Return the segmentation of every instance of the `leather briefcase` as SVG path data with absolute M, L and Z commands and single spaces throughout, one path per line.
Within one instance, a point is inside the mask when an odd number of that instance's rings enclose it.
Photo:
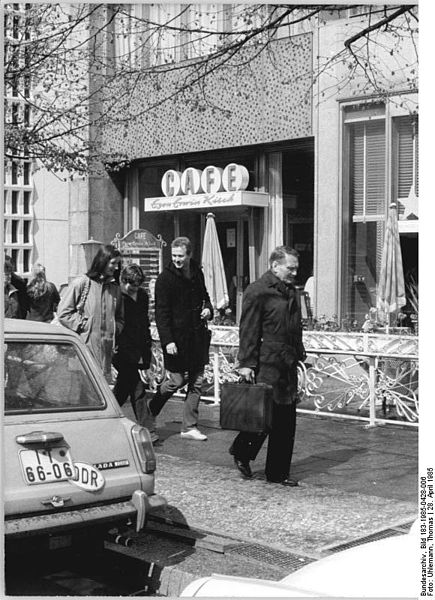
M 264 383 L 247 383 L 243 382 L 235 383 L 224 383 L 221 387 L 220 412 L 220 425 L 222 429 L 226 429 L 252 433 L 265 433 L 271 430 L 272 422 L 273 398 L 273 387 Z

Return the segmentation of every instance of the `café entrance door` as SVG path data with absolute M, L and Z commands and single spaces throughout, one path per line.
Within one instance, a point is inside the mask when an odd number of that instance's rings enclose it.
M 248 221 L 247 217 L 239 216 L 235 218 L 228 218 L 216 216 L 216 224 L 224 265 L 229 297 L 229 307 L 231 310 L 231 317 L 235 325 L 239 323 L 241 311 L 243 292 L 249 283 L 249 262 Z

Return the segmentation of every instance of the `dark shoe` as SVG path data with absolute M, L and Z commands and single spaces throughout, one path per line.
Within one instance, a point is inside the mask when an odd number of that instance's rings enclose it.
M 252 477 L 252 473 L 251 469 L 249 465 L 249 460 L 248 462 L 244 462 L 238 458 L 234 457 L 234 462 L 237 468 L 240 472 L 245 478 L 250 478 Z
M 279 481 L 268 480 L 269 483 L 273 483 L 278 484 L 289 487 L 295 487 L 299 486 L 299 482 L 297 480 L 289 478 L 286 478 L 286 479 Z

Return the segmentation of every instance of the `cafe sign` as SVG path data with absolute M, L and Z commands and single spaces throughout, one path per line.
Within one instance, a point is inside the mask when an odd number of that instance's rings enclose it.
M 249 174 L 247 168 L 232 162 L 223 169 L 209 165 L 202 171 L 192 167 L 187 168 L 184 172 L 169 170 L 164 173 L 161 183 L 163 197 L 145 198 L 144 205 L 145 212 L 167 211 L 193 209 L 205 209 L 236 206 L 268 206 L 269 194 L 258 192 L 246 191 L 249 181 Z

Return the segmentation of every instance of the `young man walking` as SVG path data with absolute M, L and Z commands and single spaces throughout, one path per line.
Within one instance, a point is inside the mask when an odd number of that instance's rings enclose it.
M 181 438 L 204 442 L 208 437 L 198 430 L 198 411 L 204 374 L 204 366 L 208 363 L 210 339 L 206 321 L 212 319 L 213 311 L 200 266 L 191 258 L 192 246 L 188 237 L 178 237 L 171 243 L 171 261 L 157 279 L 155 289 L 155 314 L 167 377 L 148 404 L 150 421 L 149 431 L 155 432 L 155 418 L 172 395 L 187 384 L 187 392 L 184 404 Z

